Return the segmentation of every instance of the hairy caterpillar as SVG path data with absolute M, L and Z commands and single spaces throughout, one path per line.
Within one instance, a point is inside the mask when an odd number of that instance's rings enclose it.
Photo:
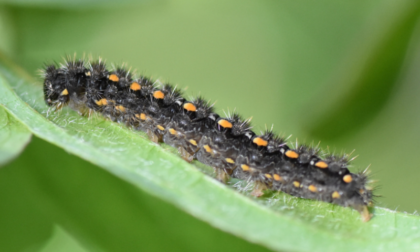
M 269 129 L 259 136 L 252 131 L 249 120 L 243 120 L 237 113 L 223 117 L 213 112 L 213 106 L 200 97 L 190 100 L 184 99 L 180 91 L 169 84 L 157 84 L 145 76 L 135 78 L 124 68 L 108 70 L 102 59 L 94 62 L 73 59 L 67 61 L 59 67 L 55 65 L 47 65 L 43 71 L 45 100 L 48 106 L 60 109 L 66 105 L 86 116 L 96 111 L 109 119 L 145 132 L 153 142 L 164 142 L 176 148 L 183 159 L 190 162 L 195 159 L 214 168 L 219 181 L 226 182 L 230 176 L 255 183 L 252 195 L 261 196 L 266 189 L 281 191 L 299 197 L 318 200 L 353 208 L 360 212 L 363 220 L 367 221 L 372 217 L 367 207 L 372 204 L 373 194 L 366 173 L 351 173 L 348 169 L 350 161 L 348 155 L 339 155 L 328 154 L 321 156 L 320 148 L 303 145 L 290 148 L 284 138 L 277 136 Z

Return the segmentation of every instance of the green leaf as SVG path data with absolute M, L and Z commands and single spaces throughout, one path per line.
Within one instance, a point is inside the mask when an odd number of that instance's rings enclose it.
M 335 98 L 323 103 L 314 100 L 312 104 L 320 104 L 312 110 L 310 122 L 305 124 L 314 138 L 326 139 L 330 140 L 358 130 L 373 120 L 377 114 L 381 111 L 390 98 L 395 92 L 414 30 L 418 23 L 420 15 L 420 1 L 408 1 L 404 4 L 391 5 L 385 10 L 389 13 L 381 13 L 387 19 L 380 19 L 380 23 L 374 22 L 369 28 L 365 30 L 360 39 L 359 45 L 352 50 L 347 60 L 339 70 L 323 92 L 317 99 L 321 96 L 332 93 L 340 93 Z
M 85 252 L 89 251 L 87 250 L 82 247 L 75 241 L 73 237 L 60 227 L 55 225 L 53 233 L 54 232 L 52 236 L 44 246 L 38 251 L 43 252 L 54 252 L 59 251 L 66 252 L 64 251 L 75 252 Z
M 58 8 L 69 9 L 85 9 L 121 7 L 121 5 L 132 3 L 137 3 L 140 1 L 126 0 L 118 1 L 118 3 L 114 1 L 94 0 L 62 0 L 58 1 L 54 0 L 33 0 L 35 1 L 27 0 L 0 0 L 0 4 L 6 4 L 12 6 L 36 7 Z
M 23 125 L 1 107 L 0 108 L 0 166 L 3 165 L 19 155 L 31 139 L 31 132 Z M 1 100 L 0 103 L 1 106 Z
M 51 235 L 53 224 L 43 212 L 37 206 L 29 203 L 35 198 L 32 191 L 26 190 L 28 183 L 21 183 L 22 173 L 19 173 L 20 168 L 24 168 L 24 166 L 13 167 L 13 165 L 22 160 L 21 156 L 24 156 L 31 147 L 34 141 L 31 141 L 26 149 L 20 157 L 0 169 L 0 199 L 2 206 L 0 209 L 0 220 L 1 224 L 0 231 L 0 237 L 3 237 L 0 246 L 0 251 L 34 251 L 41 244 Z M 35 163 L 28 159 L 31 166 L 26 166 L 30 170 L 34 170 Z M 33 250 L 27 250 L 32 247 Z
M 19 69 L 2 58 L 0 68 L 0 100 L 8 112 L 29 128 L 35 135 L 93 163 L 102 167 L 111 173 L 203 220 L 214 226 L 248 240 L 276 250 L 315 251 L 337 250 L 346 251 L 414 250 L 420 246 L 419 229 L 420 217 L 380 208 L 373 208 L 375 217 L 366 224 L 361 221 L 358 213 L 351 209 L 320 202 L 295 198 L 282 193 L 274 193 L 259 199 L 254 199 L 218 182 L 204 174 L 169 151 L 145 139 L 144 135 L 103 119 L 99 116 L 86 118 L 66 109 L 58 113 L 51 111 L 44 105 L 41 86 L 30 79 Z

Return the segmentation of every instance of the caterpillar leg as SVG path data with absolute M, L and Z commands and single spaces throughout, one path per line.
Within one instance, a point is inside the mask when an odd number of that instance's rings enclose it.
M 230 174 L 228 174 L 228 172 L 223 169 L 215 168 L 214 166 L 214 168 L 216 175 L 216 179 L 224 184 L 226 184 L 226 183 L 230 178 Z
M 191 155 L 186 149 L 182 147 L 178 147 L 178 152 L 181 157 L 182 158 L 186 161 L 190 163 L 194 159 L 194 155 Z
M 90 117 L 92 113 L 92 110 L 87 108 L 88 107 L 83 107 L 85 108 L 81 108 L 77 110 L 78 114 L 81 116 L 83 116 Z
M 160 141 L 159 137 L 151 130 L 148 129 L 146 133 L 147 133 L 149 139 L 155 143 L 159 143 Z
M 89 109 L 85 112 L 87 113 L 83 116 L 85 116 L 89 118 L 91 118 L 93 114 L 94 110 L 93 109 Z
M 55 111 L 60 111 L 65 105 L 66 104 L 59 102 L 61 103 L 56 104 L 55 107 Z
M 362 221 L 365 222 L 369 221 L 372 217 L 374 215 L 370 213 L 368 207 L 364 205 L 362 206 L 355 207 L 355 208 L 361 215 Z
M 253 191 L 252 190 L 251 195 L 256 196 L 254 197 L 259 197 L 263 195 L 263 190 L 266 190 L 267 189 L 267 185 L 264 183 L 260 181 L 256 181 L 255 184 Z

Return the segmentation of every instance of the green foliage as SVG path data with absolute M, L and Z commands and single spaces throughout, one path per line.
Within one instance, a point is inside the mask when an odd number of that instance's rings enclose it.
M 414 28 L 416 26 L 420 11 L 420 2 L 417 1 L 410 4 L 398 6 L 393 11 L 392 18 L 383 22 L 387 23 L 381 27 L 377 35 L 367 39 L 367 46 L 349 59 L 345 70 L 338 76 L 334 78 L 333 89 L 347 92 L 341 95 L 341 99 L 339 107 L 333 106 L 331 101 L 327 104 L 323 104 L 323 107 L 318 109 L 317 117 L 322 116 L 321 120 L 318 118 L 313 120 L 315 125 L 310 129 L 311 133 L 321 138 L 330 140 L 346 133 L 346 131 L 355 131 L 362 127 L 372 119 L 383 107 L 395 91 L 398 82 Z M 348 90 L 343 89 L 342 85 L 350 88 Z M 342 120 L 336 120 L 341 115 Z M 337 83 L 340 83 L 337 89 Z
M 8 114 L 4 109 L 0 107 L 0 161 L 0 165 L 3 165 L 20 154 L 30 140 L 31 138 L 31 134 L 26 127 L 21 124 Z
M 415 200 L 420 172 L 416 153 L 420 139 L 418 113 L 420 106 L 417 68 L 420 62 L 418 22 L 420 4 L 416 1 L 265 1 L 225 1 L 221 2 L 171 1 L 146 1 L 135 4 L 126 1 L 118 9 L 112 2 L 82 1 L 2 1 L 7 4 L 0 12 L 0 49 L 17 63 L 10 63 L 4 56 L 0 62 L 0 165 L 21 153 L 32 133 L 36 136 L 21 156 L 0 170 L 0 198 L 5 206 L 0 209 L 0 235 L 5 238 L 0 247 L 2 251 L 107 251 L 169 250 L 196 251 L 264 251 L 266 247 L 274 250 L 313 251 L 339 251 L 416 250 L 420 245 L 418 229 L 420 217 L 377 207 L 373 209 L 375 217 L 367 223 L 362 223 L 356 211 L 329 204 L 296 198 L 276 192 L 259 199 L 250 197 L 242 182 L 233 181 L 227 186 L 221 185 L 202 173 L 212 174 L 210 169 L 197 163 L 188 164 L 175 155 L 172 148 L 152 144 L 143 134 L 95 116 L 89 119 L 67 109 L 57 113 L 48 110 L 43 101 L 40 80 L 32 78 L 44 62 L 58 61 L 66 53 L 92 53 L 116 63 L 126 60 L 147 75 L 165 76 L 181 87 L 189 87 L 186 94 L 195 95 L 201 92 L 205 97 L 218 100 L 217 108 L 235 108 L 246 116 L 256 115 L 253 120 L 257 131 L 266 123 L 287 134 L 291 133 L 308 142 L 321 139 L 334 151 L 357 149 L 358 159 L 355 169 L 361 169 L 372 163 L 373 179 L 380 179 L 381 189 L 377 192 L 387 197 L 378 200 L 380 204 L 411 211 L 420 207 L 420 203 Z

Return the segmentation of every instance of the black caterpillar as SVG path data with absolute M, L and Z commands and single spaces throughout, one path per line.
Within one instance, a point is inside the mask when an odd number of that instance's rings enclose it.
M 43 71 L 45 100 L 48 105 L 60 109 L 66 104 L 83 115 L 89 115 L 95 111 L 112 120 L 145 132 L 153 142 L 164 142 L 178 149 L 182 158 L 190 162 L 195 159 L 214 168 L 218 180 L 226 182 L 230 176 L 255 183 L 252 195 L 261 196 L 266 189 L 281 191 L 299 197 L 319 200 L 353 208 L 360 212 L 364 221 L 368 221 L 371 217 L 368 208 L 372 203 L 373 194 L 366 173 L 350 173 L 348 155 L 339 156 L 331 154 L 320 157 L 320 148 L 301 145 L 291 149 L 284 138 L 277 136 L 269 129 L 259 136 L 252 131 L 248 120 L 244 120 L 236 113 L 225 118 L 214 113 L 212 105 L 202 98 L 198 97 L 190 101 L 183 98 L 179 90 L 168 84 L 158 84 L 146 77 L 134 78 L 125 68 L 119 68 L 109 71 L 102 60 L 91 63 L 86 60 L 67 60 L 60 68 L 55 65 L 47 65 Z

